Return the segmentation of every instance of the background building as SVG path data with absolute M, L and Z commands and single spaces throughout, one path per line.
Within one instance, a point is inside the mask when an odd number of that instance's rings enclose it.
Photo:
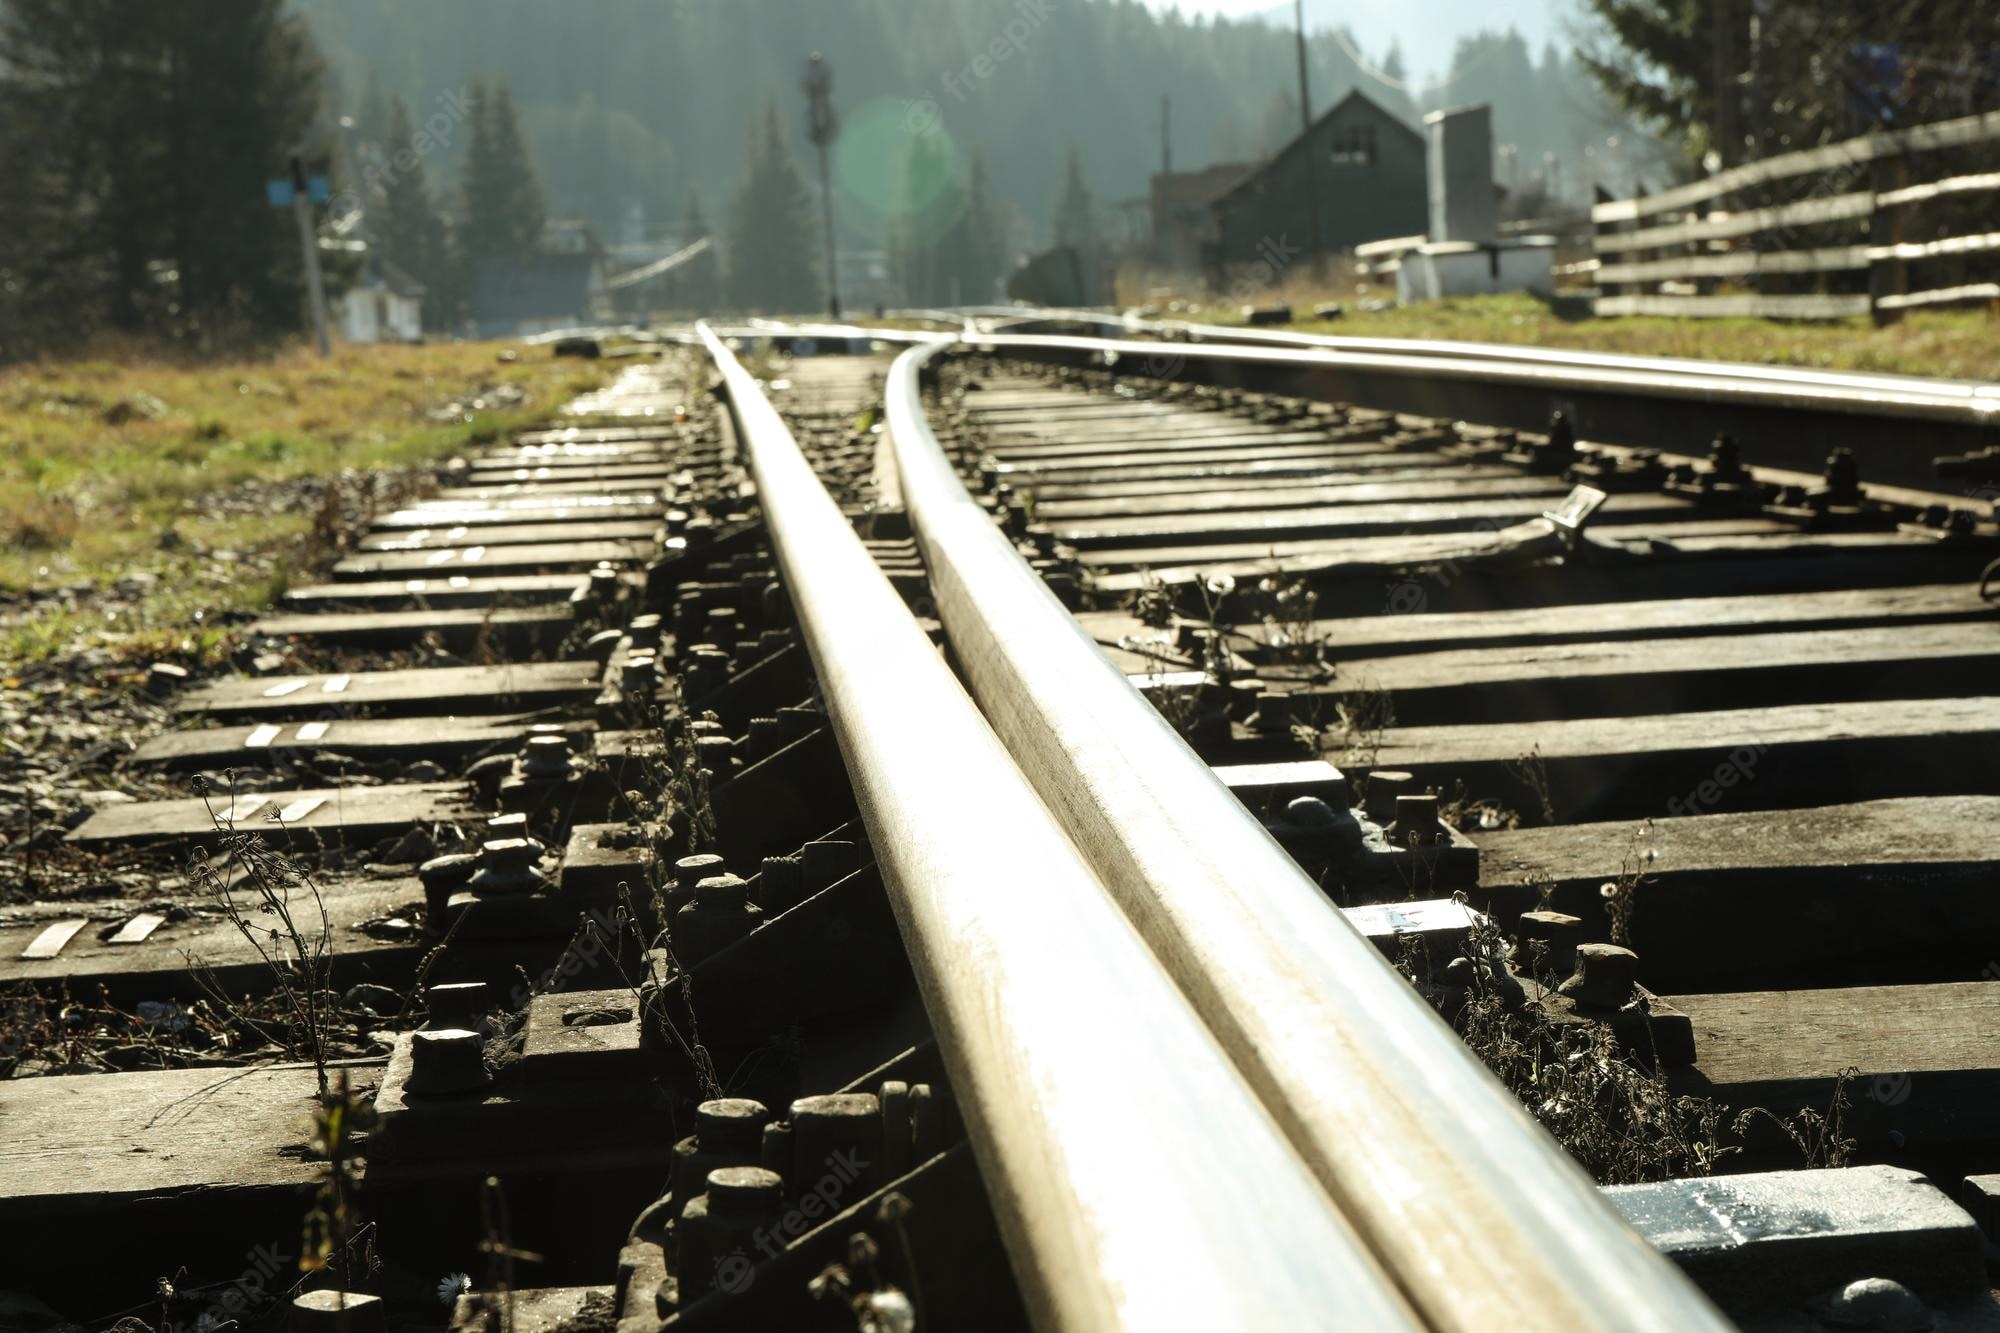
M 1272 250 L 1305 252 L 1313 233 L 1308 197 L 1317 205 L 1319 246 L 1324 253 L 1390 237 L 1424 234 L 1428 220 L 1425 137 L 1360 92 L 1352 92 L 1319 118 L 1312 127 L 1219 196 L 1213 204 L 1215 237 L 1204 249 L 1202 265 L 1213 273 L 1261 259 Z

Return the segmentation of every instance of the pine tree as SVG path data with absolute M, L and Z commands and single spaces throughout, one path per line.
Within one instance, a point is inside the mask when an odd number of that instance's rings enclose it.
M 956 304 L 985 304 L 993 299 L 1005 260 L 1000 220 L 991 190 L 987 159 L 983 145 L 976 145 L 972 154 L 963 212 L 958 229 L 953 297 Z
M 956 164 L 938 135 L 922 134 L 907 137 L 899 160 L 887 230 L 891 268 L 904 301 L 917 305 L 938 305 L 949 303 L 962 235 L 965 183 L 957 178 Z
M 379 70 L 370 66 L 364 92 L 355 117 L 355 131 L 363 143 L 379 150 L 385 155 L 393 154 L 396 146 L 407 144 L 409 139 L 399 136 L 393 120 L 392 105 L 384 90 Z
M 534 254 L 546 217 L 546 202 L 509 87 L 503 80 L 488 87 L 475 83 L 472 89 L 471 131 L 461 178 L 462 209 L 458 243 L 468 262 L 495 260 L 522 263 Z
M 810 193 L 785 144 L 776 104 L 768 104 L 762 128 L 751 130 L 746 170 L 735 198 L 727 257 L 731 300 L 741 309 L 770 313 L 786 313 L 816 308 L 821 294 L 816 265 Z
M 1614 100 L 1649 123 L 1666 128 L 1679 127 L 1697 156 L 1707 148 L 1716 105 L 1715 95 L 1711 0 L 1587 0 L 1590 6 L 1622 52 L 1582 51 L 1578 54 L 1587 70 Z M 1629 58 L 1635 55 L 1644 59 L 1646 69 Z
M 389 104 L 385 145 L 390 151 L 377 181 L 381 218 L 372 231 L 382 259 L 425 286 L 424 313 L 427 328 L 451 328 L 456 301 L 456 286 L 447 231 L 427 183 L 422 156 L 408 148 L 416 136 L 408 106 L 399 95 Z
M 1082 173 L 1080 153 L 1073 143 L 1068 152 L 1063 188 L 1056 207 L 1054 222 L 1054 237 L 1056 245 L 1070 245 L 1084 251 L 1094 247 L 1097 237 L 1094 199 Z
M 63 218 L 60 235 L 45 237 L 37 268 L 76 258 L 78 267 L 46 278 L 30 272 L 29 300 L 63 301 L 85 288 L 88 298 L 60 309 L 78 335 L 96 318 L 133 331 L 183 336 L 214 346 L 300 327 L 301 268 L 291 217 L 264 204 L 266 180 L 286 173 L 290 156 L 304 148 L 311 171 L 327 170 L 326 145 L 303 143 L 319 112 L 321 68 L 302 21 L 283 0 L 160 0 L 140 6 L 107 0 L 19 0 L 0 9 L 0 48 L 7 56 L 0 82 L 0 120 L 47 140 L 39 149 L 21 149 L 22 177 L 9 176 L 10 207 L 30 226 L 53 213 Z
M 1724 9 L 1738 29 L 1733 46 L 1741 58 L 1732 91 L 1745 141 L 1719 156 L 1733 161 L 1860 134 L 1881 125 L 1915 124 L 1991 107 L 1996 90 L 1991 64 L 1977 56 L 2000 44 L 2000 11 L 1986 0 L 1780 0 L 1754 5 L 1735 0 Z M 1718 0 L 1587 0 L 1605 41 L 1579 52 L 1582 65 L 1613 100 L 1657 128 L 1679 137 L 1697 158 L 1713 148 L 1718 104 L 1714 37 Z M 1926 77 L 1910 78 L 1866 66 L 1860 54 L 1884 43 L 1893 48 L 1897 69 L 1923 68 Z
M 716 249 L 713 243 L 709 249 L 685 262 L 677 272 L 671 288 L 673 304 L 679 308 L 705 314 L 715 308 L 719 295 L 719 263 Z M 679 241 L 683 247 L 705 238 L 713 240 L 710 227 L 702 209 L 698 193 L 690 186 Z

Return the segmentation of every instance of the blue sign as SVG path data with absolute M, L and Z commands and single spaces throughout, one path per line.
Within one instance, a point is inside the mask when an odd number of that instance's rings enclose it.
M 324 175 L 315 175 L 308 178 L 307 193 L 309 201 L 316 204 L 326 204 L 332 196 L 330 178 Z
M 292 181 L 288 178 L 275 178 L 267 180 L 267 200 L 273 208 L 288 208 L 293 204 L 295 193 Z

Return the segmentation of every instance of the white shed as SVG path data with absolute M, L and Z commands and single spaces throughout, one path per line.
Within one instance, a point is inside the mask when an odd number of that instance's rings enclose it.
M 344 293 L 339 304 L 340 331 L 343 340 L 352 343 L 370 343 L 384 341 L 416 341 L 422 338 L 422 299 L 424 288 L 392 265 L 383 264 L 379 270 L 372 267 L 362 280 Z

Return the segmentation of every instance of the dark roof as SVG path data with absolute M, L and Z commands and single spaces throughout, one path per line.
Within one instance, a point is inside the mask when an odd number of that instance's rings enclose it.
M 1421 151 L 1424 147 L 1424 136 L 1397 116 L 1356 89 L 1335 103 L 1306 130 L 1289 142 L 1275 154 L 1257 166 L 1228 188 L 1216 196 L 1214 202 L 1218 203 L 1249 187 L 1266 175 L 1282 160 L 1298 151 L 1303 141 L 1317 133 L 1356 100 L 1379 113 L 1394 130 L 1401 130 Z
M 379 266 L 380 276 L 387 289 L 395 295 L 408 298 L 420 298 L 426 293 L 426 287 L 396 265 L 386 260 L 381 260 Z
M 1259 169 L 1258 163 L 1231 162 L 1215 164 L 1196 170 L 1151 174 L 1151 200 L 1177 206 L 1198 206 L 1205 205 L 1226 192 L 1241 179 Z

